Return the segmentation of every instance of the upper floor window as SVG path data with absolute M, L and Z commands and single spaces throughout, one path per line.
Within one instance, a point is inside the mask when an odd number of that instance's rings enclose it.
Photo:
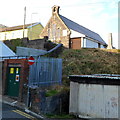
M 56 24 L 53 24 L 52 27 L 52 37 L 54 41 L 56 38 Z
M 63 30 L 63 36 L 67 36 L 67 30 Z

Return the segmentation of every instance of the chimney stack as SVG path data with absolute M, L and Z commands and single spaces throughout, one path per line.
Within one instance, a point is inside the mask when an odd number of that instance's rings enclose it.
M 52 14 L 54 15 L 55 14 L 59 14 L 59 10 L 60 6 L 58 6 L 54 5 L 52 8 Z
M 109 33 L 108 36 L 108 45 L 107 49 L 113 49 L 113 44 L 112 37 L 112 33 Z

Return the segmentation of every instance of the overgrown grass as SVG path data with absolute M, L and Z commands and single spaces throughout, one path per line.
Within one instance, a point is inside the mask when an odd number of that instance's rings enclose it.
M 62 54 L 59 57 L 63 59 L 63 83 L 65 84 L 69 84 L 69 79 L 67 77 L 70 75 L 75 75 L 73 74 L 82 75 L 99 74 L 120 74 L 119 65 L 119 61 L 120 53 L 115 52 L 111 52 L 105 51 L 101 49 L 97 49 L 91 48 L 92 49 L 85 48 L 84 49 L 76 50 L 70 49 L 64 50 Z
M 26 47 L 25 44 L 24 44 L 22 39 L 18 38 L 17 39 L 13 39 L 9 41 L 9 40 L 4 41 L 4 42 L 9 48 L 15 52 L 16 52 L 16 48 L 17 46 Z
M 54 89 L 55 90 L 48 90 L 46 93 L 46 97 L 48 97 L 56 95 L 60 92 L 58 91 Z
M 45 96 L 48 97 L 57 95 L 61 93 L 68 92 L 69 92 L 69 87 L 62 85 L 55 85 L 51 87 L 48 89 L 46 89 L 46 93 Z

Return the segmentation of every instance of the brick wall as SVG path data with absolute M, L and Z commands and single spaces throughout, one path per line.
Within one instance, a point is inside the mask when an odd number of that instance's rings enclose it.
M 20 65 L 21 69 L 20 74 L 20 82 L 19 91 L 19 95 L 18 100 L 21 101 L 22 101 L 22 96 L 23 98 L 22 93 L 24 84 L 27 84 L 28 82 L 28 78 L 29 70 L 28 61 L 25 59 L 7 59 L 4 61 L 3 76 L 3 82 L 2 80 L 3 86 L 3 92 L 2 90 L 3 93 L 1 94 L 6 94 L 7 90 L 6 92 L 7 88 L 7 70 L 9 66 L 9 64 L 16 64 L 16 63 Z

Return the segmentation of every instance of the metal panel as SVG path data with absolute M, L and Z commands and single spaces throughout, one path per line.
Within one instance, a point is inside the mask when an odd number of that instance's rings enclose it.
M 76 92 L 79 93 L 78 97 L 74 98 L 70 104 L 74 104 L 74 99 L 78 99 L 78 105 L 76 109 L 78 109 L 78 110 L 76 113 L 74 110 L 74 114 L 78 114 L 80 117 L 89 118 L 118 118 L 118 90 L 118 86 L 106 85 L 84 84 L 79 84 L 79 89 L 80 90 Z M 77 87 L 76 84 L 77 83 L 71 82 L 73 83 L 75 88 L 70 88 L 71 90 L 72 91 Z M 70 93 L 73 93 L 69 95 L 72 95 L 74 93 L 73 92 Z
M 61 83 L 62 75 L 62 59 L 52 58 L 45 58 L 41 57 L 36 59 L 34 64 L 30 66 L 29 81 L 29 86 L 39 86 L 44 85 L 42 86 L 49 85 L 59 83 Z
M 78 111 L 78 107 L 79 99 L 78 101 L 79 95 L 79 83 L 70 82 L 70 101 L 69 112 L 72 113 L 77 113 Z
M 46 54 L 48 52 L 46 50 L 36 49 L 24 47 L 19 47 L 18 45 L 16 54 L 19 56 L 36 56 Z

